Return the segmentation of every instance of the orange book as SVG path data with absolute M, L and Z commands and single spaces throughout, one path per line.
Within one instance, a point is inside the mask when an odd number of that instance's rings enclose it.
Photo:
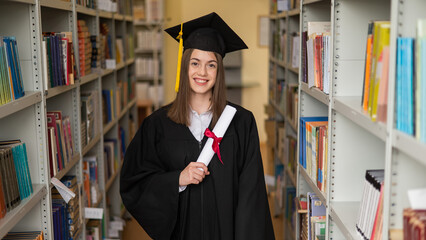
M 369 91 L 370 82 L 371 62 L 371 58 L 373 38 L 372 34 L 369 34 L 368 38 L 367 39 L 366 55 L 365 72 L 364 86 L 363 101 L 363 110 L 367 112 L 368 111 Z

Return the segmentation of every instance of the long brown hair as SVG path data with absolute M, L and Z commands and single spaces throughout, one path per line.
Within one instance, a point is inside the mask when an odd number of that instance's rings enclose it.
M 177 94 L 175 99 L 171 105 L 167 115 L 174 122 L 188 126 L 190 125 L 190 120 L 189 116 L 190 108 L 189 103 L 191 91 L 190 87 L 188 74 L 189 64 L 193 49 L 186 49 L 183 54 L 182 59 L 181 73 L 180 80 L 179 90 Z M 211 109 L 213 114 L 212 119 L 211 126 L 214 127 L 217 121 L 226 105 L 227 98 L 226 97 L 226 90 L 224 68 L 223 64 L 223 60 L 220 54 L 214 52 L 215 56 L 216 56 L 218 68 L 217 69 L 217 78 L 215 84 L 212 89 Z

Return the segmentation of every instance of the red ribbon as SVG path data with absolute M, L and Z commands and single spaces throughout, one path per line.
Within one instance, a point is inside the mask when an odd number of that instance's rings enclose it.
M 220 141 L 221 143 L 222 137 L 218 138 L 209 128 L 206 128 L 204 135 L 210 138 L 213 138 L 213 142 L 212 147 L 213 151 L 217 154 L 220 161 L 223 164 L 220 153 L 219 145 Z

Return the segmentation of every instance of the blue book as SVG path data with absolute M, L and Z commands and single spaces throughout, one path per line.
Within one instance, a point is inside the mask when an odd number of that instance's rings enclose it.
M 10 45 L 10 40 L 8 37 L 4 37 L 3 40 L 5 46 L 7 59 L 7 64 L 10 69 L 10 77 L 12 80 L 11 88 L 13 88 L 13 95 L 12 100 L 14 100 L 18 98 L 18 95 L 16 87 L 16 79 L 15 70 L 14 72 L 12 57 Z
M 19 98 L 23 96 L 24 95 L 23 90 L 22 75 L 20 67 L 19 55 L 18 54 L 16 39 L 15 37 L 9 37 L 10 41 L 12 57 L 16 79 L 16 85 L 18 97 L 16 98 Z
M 414 38 L 398 38 L 397 41 L 398 46 L 397 49 L 397 65 L 396 81 L 397 85 L 396 90 L 397 94 L 396 101 L 397 121 L 396 125 L 397 129 L 410 135 L 414 135 L 414 102 L 413 91 L 414 69 Z
M 16 63 L 19 81 L 18 84 L 19 84 L 20 96 L 21 97 L 25 95 L 23 83 L 22 72 L 21 68 L 20 63 L 19 53 L 16 39 L 14 38 L 16 37 L 12 37 L 14 44 L 14 49 L 17 63 Z
M 422 125 L 420 127 L 420 137 L 422 142 L 426 142 L 426 90 L 426 38 L 420 39 L 421 43 L 420 51 L 421 65 L 421 69 L 422 69 L 420 79 L 421 90 L 420 91 L 421 96 L 420 97 L 421 101 L 420 106 L 421 111 L 420 116 L 420 121 Z
M 401 131 L 402 131 L 402 112 L 401 114 L 402 106 L 402 40 L 401 38 L 397 38 L 397 51 L 396 72 L 396 128 Z
M 406 104 L 404 108 L 406 108 L 407 114 L 407 126 L 406 126 L 408 134 L 413 135 L 414 133 L 414 121 L 413 92 L 414 70 L 414 39 L 412 38 L 407 38 L 406 40 L 407 46 L 406 65 L 407 69 L 406 92 Z
M 300 140 L 299 149 L 299 164 L 301 164 L 306 170 L 306 122 L 324 121 L 328 121 L 328 117 L 301 117 L 300 120 L 300 131 L 299 135 L 300 137 L 299 142 Z

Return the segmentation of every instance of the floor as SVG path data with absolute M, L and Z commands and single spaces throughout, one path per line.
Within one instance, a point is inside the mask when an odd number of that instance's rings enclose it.
M 126 225 L 122 233 L 122 240 L 132 240 L 136 239 L 141 240 L 149 240 L 151 239 L 140 226 L 135 219 L 131 218 L 126 221 Z M 273 224 L 275 234 L 275 238 L 280 240 L 284 239 L 283 220 L 282 216 L 274 217 L 273 193 L 271 193 L 268 198 L 270 207 Z M 270 172 L 273 168 L 267 160 L 269 158 L 267 157 L 266 144 L 261 143 L 261 147 L 262 157 L 266 174 L 271 174 Z

